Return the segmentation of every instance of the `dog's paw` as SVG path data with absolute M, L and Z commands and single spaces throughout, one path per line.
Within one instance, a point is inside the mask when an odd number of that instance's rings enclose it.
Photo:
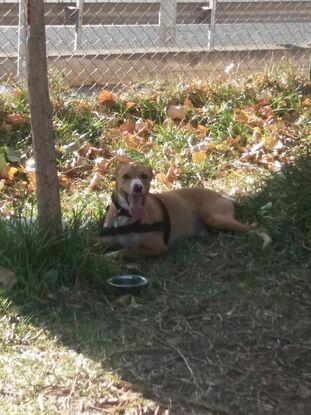
M 115 251 L 109 252 L 104 255 L 105 258 L 112 260 L 117 260 L 121 258 L 122 256 L 122 251 L 120 250 Z

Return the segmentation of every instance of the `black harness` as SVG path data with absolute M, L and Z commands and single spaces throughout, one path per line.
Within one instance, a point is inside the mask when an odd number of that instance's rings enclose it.
M 100 236 L 112 236 L 125 235 L 131 233 L 140 233 L 159 232 L 163 232 L 163 238 L 166 245 L 169 240 L 171 228 L 171 223 L 169 214 L 167 209 L 165 205 L 161 199 L 154 195 L 149 194 L 148 197 L 152 197 L 160 206 L 162 211 L 163 219 L 162 221 L 157 221 L 150 224 L 145 224 L 140 222 L 139 220 L 131 224 L 108 228 L 103 228 L 103 224 L 105 220 L 105 216 L 101 222 L 101 231 Z M 131 217 L 129 211 L 120 206 L 114 193 L 111 195 L 111 200 L 117 210 L 116 217 L 123 216 Z M 108 211 L 109 207 L 108 205 L 106 212 Z

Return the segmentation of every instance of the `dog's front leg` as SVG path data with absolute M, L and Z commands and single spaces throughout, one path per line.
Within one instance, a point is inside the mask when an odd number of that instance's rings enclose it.
M 166 251 L 166 247 L 163 241 L 158 241 L 155 243 L 145 244 L 141 244 L 136 247 L 123 249 L 122 252 L 122 257 L 126 259 L 128 258 L 132 258 L 144 256 L 158 256 L 164 254 Z

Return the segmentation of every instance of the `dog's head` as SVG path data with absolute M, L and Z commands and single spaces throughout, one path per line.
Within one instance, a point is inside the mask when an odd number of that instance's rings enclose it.
M 150 189 L 150 184 L 153 177 L 153 173 L 151 169 L 143 164 L 131 163 L 122 165 L 117 169 L 116 176 L 116 190 L 117 196 L 122 207 L 128 208 L 131 215 L 135 220 L 141 220 L 143 216 L 144 210 L 143 206 L 144 200 Z

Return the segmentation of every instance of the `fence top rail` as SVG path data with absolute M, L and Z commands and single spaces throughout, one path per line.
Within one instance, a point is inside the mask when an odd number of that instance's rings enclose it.
M 241 7 L 241 3 L 219 2 L 215 18 L 215 24 L 260 23 L 310 23 L 311 7 L 311 0 L 304 2 L 297 0 L 281 0 L 277 2 L 268 2 L 264 8 L 260 2 L 250 2 L 247 8 Z M 157 25 L 161 3 L 155 0 L 141 0 L 133 2 L 127 1 L 127 3 L 117 2 L 89 2 L 85 4 L 83 16 L 83 25 Z M 212 5 L 206 0 L 183 0 L 183 2 L 178 1 L 176 11 L 176 24 L 208 24 L 211 19 Z M 72 25 L 76 23 L 74 13 L 69 10 L 67 6 L 75 3 L 53 3 L 45 4 L 45 25 Z M 0 27 L 18 25 L 18 4 L 0 3 Z M 163 0 L 162 6 L 166 4 L 168 0 Z
M 152 3 L 161 2 L 161 0 L 84 0 L 84 3 Z M 249 3 L 265 3 L 282 2 L 286 2 L 289 0 L 217 0 L 217 3 L 238 3 L 242 2 Z M 58 3 L 66 5 L 67 3 L 76 4 L 76 0 L 45 0 L 45 3 Z M 181 3 L 185 2 L 189 3 L 193 2 L 195 3 L 199 2 L 206 3 L 210 3 L 210 0 L 176 0 Z M 0 4 L 6 4 L 19 3 L 19 0 L 0 0 Z M 299 0 L 299 2 L 310 2 L 310 0 Z

